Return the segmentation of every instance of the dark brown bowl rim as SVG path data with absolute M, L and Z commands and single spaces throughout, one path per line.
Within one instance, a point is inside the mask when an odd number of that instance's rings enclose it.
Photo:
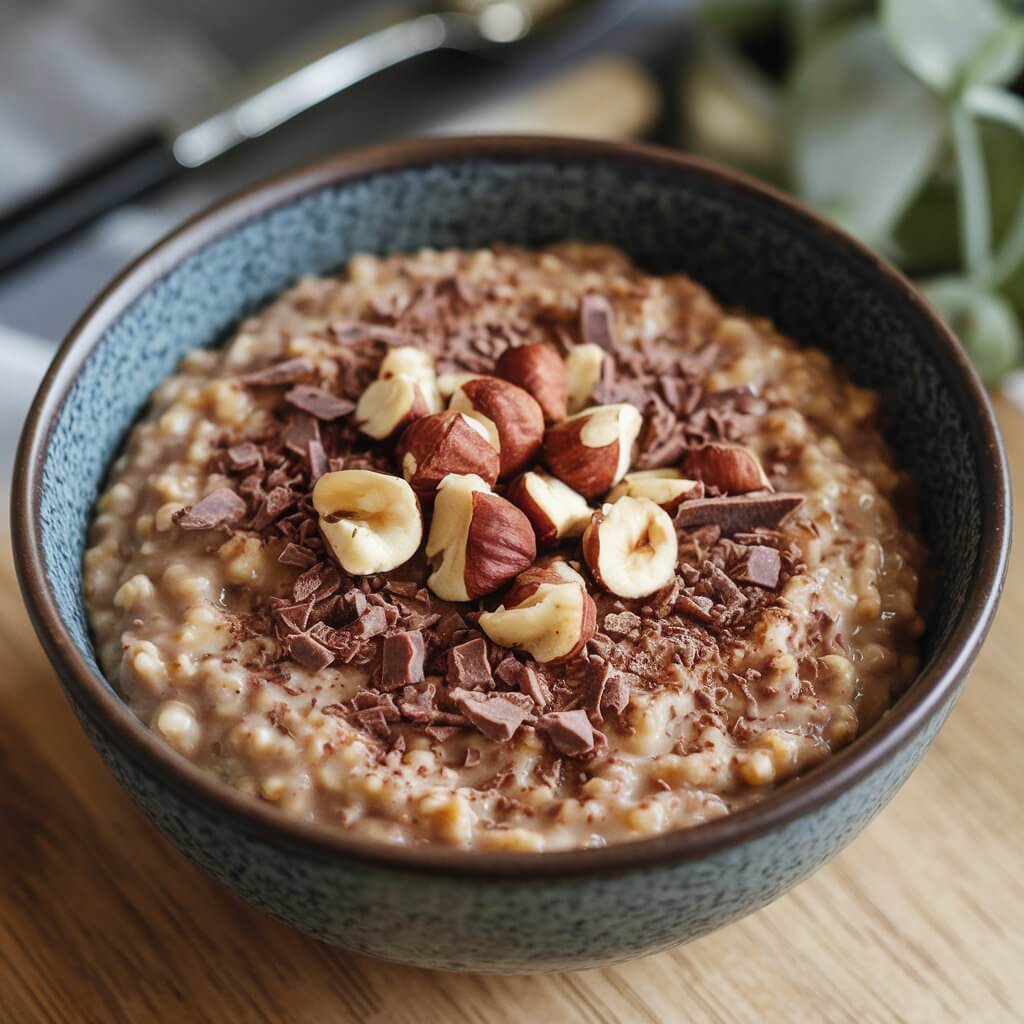
M 799 203 L 744 176 L 694 157 L 648 145 L 535 136 L 483 136 L 406 141 L 347 152 L 257 185 L 198 214 L 146 252 L 117 277 L 86 310 L 62 344 L 34 399 L 18 448 L 12 491 L 12 536 L 18 579 L 36 632 L 74 702 L 82 706 L 111 743 L 189 803 L 198 804 L 272 846 L 325 860 L 352 861 L 409 872 L 528 881 L 564 877 L 593 877 L 690 862 L 778 830 L 834 800 L 890 759 L 953 698 L 989 629 L 1006 574 L 1010 540 L 1010 491 L 1006 457 L 988 396 L 959 343 L 902 274 L 865 247 Z M 627 164 L 705 177 L 762 205 L 765 216 L 794 221 L 851 260 L 909 306 L 934 334 L 937 363 L 961 404 L 981 476 L 984 545 L 965 602 L 961 621 L 900 702 L 874 727 L 819 768 L 789 782 L 754 806 L 698 827 L 602 848 L 533 854 L 457 851 L 433 846 L 407 847 L 356 838 L 330 827 L 292 820 L 277 810 L 233 790 L 173 752 L 145 727 L 80 655 L 61 618 L 45 569 L 39 521 L 42 467 L 55 414 L 65 402 L 80 365 L 106 331 L 141 294 L 208 242 L 280 205 L 309 192 L 407 168 L 485 158 L 515 163 L 542 160 Z

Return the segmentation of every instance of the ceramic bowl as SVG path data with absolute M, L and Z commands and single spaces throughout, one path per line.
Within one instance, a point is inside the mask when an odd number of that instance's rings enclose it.
M 192 220 L 137 261 L 98 298 L 67 338 L 36 399 L 20 447 L 13 494 L 14 553 L 29 613 L 84 728 L 107 764 L 157 826 L 185 853 L 245 899 L 311 935 L 369 955 L 433 968 L 514 972 L 590 967 L 649 953 L 698 936 L 764 905 L 827 862 L 881 810 L 908 776 L 949 714 L 991 621 L 1006 568 L 1011 523 L 1006 464 L 990 405 L 961 348 L 905 280 L 875 256 L 801 207 L 749 181 L 697 160 L 647 147 L 535 138 L 418 141 L 346 154 L 257 187 Z M 602 849 L 544 854 L 500 854 L 389 846 L 287 818 L 272 808 L 231 790 L 178 756 L 135 719 L 97 668 L 82 601 L 81 566 L 86 523 L 110 462 L 152 390 L 192 346 L 217 344 L 233 326 L 304 274 L 335 272 L 355 253 L 511 243 L 534 246 L 570 238 L 618 244 L 650 272 L 684 271 L 703 283 L 725 304 L 771 317 L 784 332 L 828 351 L 858 383 L 881 391 L 892 446 L 919 488 L 938 595 L 928 624 L 923 671 L 908 692 L 881 722 L 824 765 L 788 783 L 753 808 L 693 829 Z

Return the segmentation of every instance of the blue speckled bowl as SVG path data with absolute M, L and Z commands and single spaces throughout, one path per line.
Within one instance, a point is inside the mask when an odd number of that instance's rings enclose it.
M 189 856 L 248 900 L 312 935 L 373 956 L 445 969 L 521 972 L 593 966 L 633 957 L 690 939 L 764 905 L 815 870 L 852 839 L 891 798 L 921 757 L 951 709 L 993 616 L 1006 568 L 1011 526 L 1006 464 L 990 406 L 961 349 L 902 277 L 849 239 L 778 195 L 703 163 L 650 148 L 538 139 L 422 141 L 346 155 L 252 190 L 189 223 L 134 264 L 92 305 L 66 340 L 36 399 L 21 443 L 13 493 L 14 552 L 29 613 L 83 725 L 107 763 L 155 823 Z M 305 273 L 333 272 L 354 253 L 509 242 L 536 246 L 565 238 L 617 243 L 650 271 L 687 271 L 727 303 L 770 316 L 785 332 L 830 351 L 860 383 L 881 390 L 891 423 L 890 440 L 919 485 L 939 597 L 928 628 L 926 665 L 910 691 L 881 723 L 830 761 L 749 810 L 696 829 L 602 850 L 536 855 L 475 854 L 384 846 L 291 820 L 204 775 L 155 738 L 124 706 L 97 669 L 81 600 L 81 560 L 87 520 L 108 464 L 150 393 L 190 347 L 216 344 L 234 324 Z

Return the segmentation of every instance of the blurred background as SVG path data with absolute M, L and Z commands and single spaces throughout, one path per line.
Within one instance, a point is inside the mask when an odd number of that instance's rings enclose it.
M 1024 311 L 1024 0 L 438 0 L 404 4 L 385 0 L 176 0 L 0 0 L 0 469 L 5 480 L 18 428 L 35 383 L 60 339 L 87 303 L 116 271 L 192 213 L 254 181 L 346 148 L 423 133 L 538 132 L 644 139 L 695 151 L 754 174 L 802 197 L 908 270 L 959 333 L 988 382 L 1021 393 L 1022 315 Z M 63 181 L 90 168 L 83 188 L 55 192 Z M 100 215 L 72 233 L 84 210 Z

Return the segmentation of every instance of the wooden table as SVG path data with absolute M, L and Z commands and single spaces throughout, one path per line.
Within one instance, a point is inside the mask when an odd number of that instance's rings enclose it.
M 1024 639 L 1024 555 L 1018 547 L 1001 611 L 963 700 L 917 772 L 884 814 L 824 870 L 771 907 L 687 947 L 614 968 L 575 974 L 513 978 L 445 975 L 382 964 L 319 944 L 248 908 L 193 867 L 144 819 L 89 746 L 67 706 L 25 618 L 7 554 L 0 569 L 0 1021 L 22 1024 L 37 1022 L 374 1022 L 432 1024 L 515 1022 L 866 1022 L 1019 1021 L 1024 1018 Z M 1003 403 L 999 410 L 1019 482 L 1024 476 L 1024 414 Z

